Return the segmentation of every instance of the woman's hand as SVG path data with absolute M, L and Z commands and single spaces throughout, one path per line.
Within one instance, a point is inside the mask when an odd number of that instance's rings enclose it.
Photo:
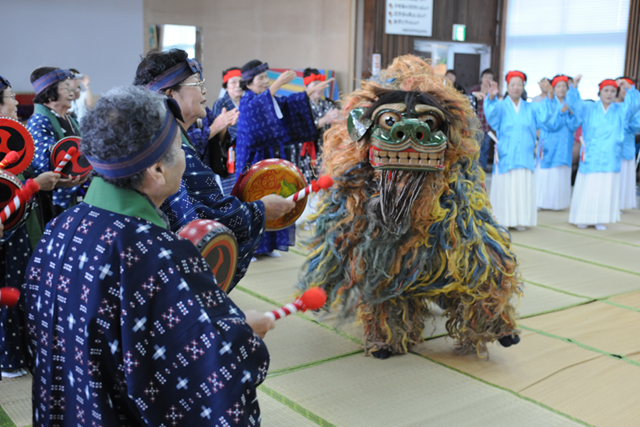
M 45 191 L 51 191 L 55 188 L 59 181 L 61 176 L 57 173 L 51 172 L 44 172 L 36 177 L 34 180 L 39 184 L 40 190 Z
M 561 110 L 562 114 L 563 113 L 567 111 L 569 111 L 569 106 L 566 104 L 564 104 L 563 108 Z
M 260 338 L 264 338 L 267 332 L 275 328 L 275 321 L 270 317 L 266 315 L 255 310 L 247 310 L 245 312 L 246 322 Z
M 577 89 L 580 81 L 582 77 L 581 73 L 574 78 L 574 80 L 573 87 Z
M 478 100 L 483 102 L 486 97 L 488 95 L 482 92 L 473 92 L 472 95 Z
M 318 128 L 322 128 L 326 125 L 331 123 L 339 118 L 339 110 L 332 108 L 318 121 Z
M 74 187 L 84 184 L 88 178 L 88 176 L 83 178 L 79 177 L 73 178 L 60 178 L 55 186 L 59 187 L 63 187 L 67 188 Z
M 498 95 L 499 91 L 497 82 L 493 81 L 490 86 L 488 96 L 489 94 L 489 99 L 492 100 Z
M 322 91 L 324 91 L 330 84 L 330 83 L 334 81 L 334 78 L 330 78 L 332 79 L 326 80 L 316 85 L 310 86 L 305 87 L 305 91 L 309 96 L 315 92 Z
M 288 70 L 278 76 L 274 83 L 268 88 L 272 96 L 275 96 L 275 93 L 283 86 L 291 82 L 296 76 L 295 72 L 291 70 Z
M 209 126 L 210 132 L 210 138 L 216 135 L 220 132 L 237 123 L 239 113 L 236 108 L 228 111 L 223 106 L 222 112 L 214 119 L 213 123 Z

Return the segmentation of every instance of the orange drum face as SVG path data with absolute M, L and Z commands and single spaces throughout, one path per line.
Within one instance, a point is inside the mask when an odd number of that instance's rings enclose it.
M 285 160 L 277 159 L 270 159 L 259 162 L 252 166 L 242 179 L 240 191 L 242 200 L 249 202 L 258 200 L 267 195 L 276 194 L 286 198 L 307 186 L 306 180 L 298 168 L 293 164 Z M 266 221 L 266 230 L 273 231 L 283 229 L 292 225 L 302 214 L 306 206 L 307 197 L 297 201 L 294 209 L 280 218 L 270 221 Z
M 34 144 L 32 136 L 22 124 L 15 120 L 4 117 L 0 117 L 0 161 L 11 151 L 15 151 L 19 156 L 17 161 L 6 166 L 4 170 L 12 174 L 17 175 L 23 172 L 32 162 L 34 155 Z
M 238 248 L 236 239 L 232 232 L 225 226 L 217 221 L 200 219 L 193 221 L 182 228 L 178 233 L 182 237 L 191 241 L 205 259 L 210 267 L 214 275 L 219 286 L 223 291 L 228 292 L 230 286 L 236 273 L 238 252 Z
M 81 154 L 76 156 L 63 167 L 61 174 L 61 176 L 65 178 L 70 177 L 74 178 L 87 176 L 91 172 L 92 167 L 84 155 Z M 71 147 L 76 147 L 76 148 L 80 154 L 80 144 L 81 138 L 75 137 L 70 137 L 59 140 L 51 149 L 51 167 L 53 171 L 59 163 L 63 160 L 66 153 Z
M 2 209 L 11 202 L 17 193 L 22 187 L 21 182 L 14 176 L 3 171 L 0 171 L 0 210 Z M 20 207 L 5 221 L 4 226 L 5 232 L 11 230 L 21 224 L 24 219 L 25 221 L 28 211 L 27 206 L 31 206 L 29 202 L 23 203 L 21 202 Z

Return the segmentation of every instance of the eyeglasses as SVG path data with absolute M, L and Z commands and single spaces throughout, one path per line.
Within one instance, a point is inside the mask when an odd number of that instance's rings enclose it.
M 198 87 L 201 91 L 202 93 L 204 90 L 204 86 L 206 79 L 202 79 L 202 80 L 196 83 L 183 83 L 179 85 L 181 86 Z
M 2 98 L 11 98 L 15 100 L 16 98 L 16 94 L 14 93 L 9 94 L 11 95 L 3 95 Z

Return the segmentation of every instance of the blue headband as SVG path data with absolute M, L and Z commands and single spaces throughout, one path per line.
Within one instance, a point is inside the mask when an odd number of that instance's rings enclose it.
M 9 81 L 3 77 L 1 75 L 0 77 L 0 91 L 2 91 L 6 88 L 11 86 Z
M 185 80 L 193 74 L 198 73 L 201 80 L 202 80 L 202 67 L 196 59 L 188 59 L 184 62 L 181 62 L 166 70 L 155 78 L 152 81 L 145 85 L 145 88 L 155 92 L 159 92 L 164 89 L 172 87 Z
M 56 83 L 73 77 L 72 73 L 68 70 L 64 69 L 56 69 L 39 78 L 34 82 L 32 84 L 36 93 L 39 94 L 43 91 L 48 87 Z
M 268 63 L 264 63 L 250 70 L 243 72 L 242 71 L 241 78 L 245 81 L 247 81 L 264 72 L 268 70 L 269 70 L 269 68 Z
M 139 150 L 126 156 L 113 159 L 103 160 L 84 154 L 97 173 L 108 178 L 122 178 L 130 176 L 142 171 L 151 166 L 163 157 L 170 148 L 173 141 L 178 130 L 178 125 L 173 111 L 180 111 L 175 100 L 168 98 L 165 100 L 166 110 L 166 116 L 163 124 L 147 143 L 142 146 Z

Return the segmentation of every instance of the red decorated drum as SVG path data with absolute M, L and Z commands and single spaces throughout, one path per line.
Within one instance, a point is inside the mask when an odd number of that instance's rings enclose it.
M 191 222 L 179 230 L 178 234 L 192 242 L 210 266 L 218 284 L 223 291 L 227 293 L 235 275 L 238 259 L 238 247 L 236 239 L 233 233 L 225 225 L 213 220 L 199 219 Z
M 83 178 L 91 172 L 92 167 L 86 158 L 82 153 L 74 157 L 65 165 L 60 173 L 62 178 L 74 178 L 79 177 Z M 64 159 L 65 155 L 70 148 L 74 147 L 81 153 L 80 144 L 82 138 L 76 137 L 68 137 L 62 139 L 52 146 L 50 150 L 51 156 L 50 160 L 52 170 L 55 170 L 56 166 Z
M 18 154 L 18 159 L 12 163 L 7 165 L 4 170 L 12 174 L 17 175 L 23 172 L 31 163 L 33 159 L 35 150 L 33 138 L 26 128 L 19 122 L 13 119 L 5 117 L 0 117 L 0 162 L 9 152 L 14 151 Z
M 0 169 L 0 211 L 13 200 L 16 195 L 22 188 L 22 182 L 15 176 Z M 21 225 L 27 218 L 33 204 L 33 198 L 28 201 L 21 201 L 19 208 L 4 222 L 4 231 L 5 233 Z
M 307 186 L 307 182 L 301 171 L 292 163 L 286 160 L 278 159 L 266 159 L 255 164 L 241 176 L 232 194 L 236 196 L 243 201 L 248 202 L 256 201 L 267 195 L 276 194 L 286 198 Z M 273 231 L 283 229 L 292 225 L 302 214 L 306 206 L 307 197 L 297 201 L 293 210 L 278 219 L 266 221 L 266 230 Z

